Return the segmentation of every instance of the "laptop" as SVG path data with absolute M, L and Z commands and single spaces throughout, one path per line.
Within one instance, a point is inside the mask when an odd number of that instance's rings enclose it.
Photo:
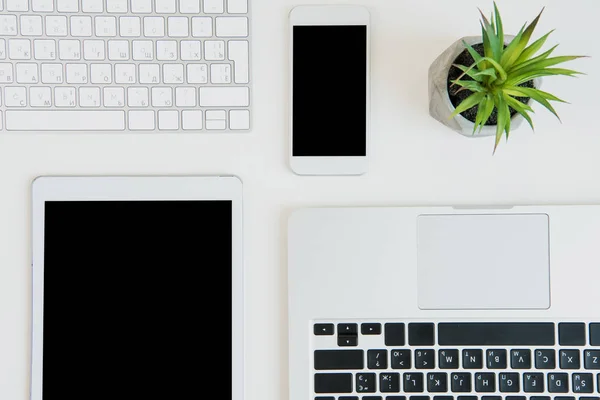
M 236 177 L 190 177 L 41 177 L 33 183 L 33 276 L 31 388 L 31 400 L 48 400 L 173 398 L 190 399 L 205 396 L 231 400 L 243 400 L 244 365 L 243 330 L 244 326 L 242 241 L 242 182 Z M 205 384 L 203 376 L 208 366 L 218 377 L 219 385 Z
M 327 208 L 298 210 L 290 217 L 288 237 L 289 311 L 289 358 L 290 400 L 594 400 L 600 397 L 600 206 L 543 206 L 469 209 L 465 208 Z

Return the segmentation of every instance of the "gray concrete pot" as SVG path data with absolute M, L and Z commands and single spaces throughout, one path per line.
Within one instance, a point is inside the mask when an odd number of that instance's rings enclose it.
M 447 84 L 448 75 L 450 68 L 455 60 L 465 49 L 463 41 L 467 42 L 471 46 L 482 42 L 481 36 L 470 36 L 461 38 L 455 42 L 438 57 L 432 64 L 429 69 L 429 111 L 431 116 L 446 126 L 463 135 L 471 138 L 478 137 L 495 136 L 496 132 L 496 126 L 484 126 L 482 130 L 474 135 L 473 134 L 474 123 L 459 115 L 452 119 L 448 119 L 455 109 L 450 100 Z M 517 113 L 511 118 L 511 132 L 517 129 L 524 121 L 523 117 Z M 534 79 L 534 86 L 539 89 L 541 85 L 541 79 Z M 514 37 L 507 35 L 506 38 L 509 43 Z

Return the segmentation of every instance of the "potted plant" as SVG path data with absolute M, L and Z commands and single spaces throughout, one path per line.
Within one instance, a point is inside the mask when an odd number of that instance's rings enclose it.
M 509 36 L 504 34 L 501 16 L 496 4 L 494 2 L 494 11 L 489 21 L 481 11 L 482 35 L 462 38 L 453 44 L 434 61 L 429 70 L 429 86 L 430 114 L 445 125 L 466 136 L 473 137 L 495 135 L 495 151 L 503 135 L 508 139 L 510 132 L 520 125 L 525 119 L 533 129 L 533 122 L 529 113 L 533 112 L 530 102 L 535 101 L 559 118 L 550 101 L 565 102 L 552 94 L 540 90 L 542 77 L 562 75 L 567 76 L 575 76 L 582 73 L 569 69 L 557 68 L 555 66 L 584 56 L 566 56 L 550 57 L 557 46 L 552 47 L 547 51 L 539 53 L 552 31 L 530 44 L 531 37 L 544 10 L 529 25 L 525 24 L 517 35 Z

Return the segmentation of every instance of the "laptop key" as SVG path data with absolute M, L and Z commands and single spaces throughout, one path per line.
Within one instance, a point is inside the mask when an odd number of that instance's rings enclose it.
M 471 373 L 451 373 L 451 386 L 452 392 L 457 393 L 466 393 L 471 392 Z
M 406 400 L 406 396 L 386 396 L 385 400 Z
M 499 373 L 499 382 L 500 392 L 505 393 L 516 393 L 520 392 L 520 375 L 517 373 Z
M 361 393 L 374 393 L 376 390 L 376 373 L 356 373 L 356 392 Z
M 555 336 L 554 323 L 440 323 L 438 326 L 438 341 L 440 345 L 462 345 L 466 346 L 487 345 L 491 346 L 496 345 L 506 345 L 510 346 L 525 345 L 553 346 L 555 343 Z
M 483 351 L 479 349 L 472 349 L 470 350 L 463 350 L 463 368 L 468 369 L 483 369 Z
M 382 400 L 382 397 L 380 396 L 364 396 L 363 395 L 362 400 Z
M 333 335 L 334 333 L 334 324 L 330 323 L 329 324 L 325 323 L 320 323 L 322 324 L 315 324 L 314 327 L 314 335 L 320 336 L 325 335 Z
M 358 396 L 341 396 L 337 399 L 342 400 L 359 400 Z
M 560 369 L 580 369 L 580 361 L 579 350 L 560 350 Z
M 566 346 L 584 346 L 586 343 L 586 327 L 584 323 L 558 323 L 559 333 L 559 344 Z
M 523 376 L 523 388 L 524 392 L 529 393 L 544 393 L 544 375 L 541 373 L 524 373 Z
M 404 385 L 404 392 L 409 393 L 416 393 L 423 392 L 424 390 L 423 377 L 423 373 L 405 373 L 403 381 Z
M 453 350 L 445 349 L 439 351 L 439 369 L 459 369 L 459 354 L 458 350 Z
M 391 365 L 392 369 L 411 369 L 411 352 L 412 351 L 408 350 L 395 349 L 391 351 Z
M 385 346 L 405 346 L 405 323 L 386 323 L 384 327 L 385 331 Z
M 352 379 L 352 373 L 330 373 L 332 374 L 317 373 L 314 377 L 314 387 L 315 393 L 352 393 L 353 388 Z
M 531 395 L 530 400 L 551 400 L 551 397 L 549 396 L 532 396 Z
M 443 393 L 447 392 L 447 373 L 427 373 L 427 388 L 428 392 L 435 393 Z
M 367 355 L 367 365 L 368 369 L 387 369 L 387 350 L 368 350 Z
M 475 373 L 475 391 L 479 393 L 492 393 L 496 392 L 495 373 Z
M 420 369 L 435 369 L 435 351 L 432 349 L 421 349 L 419 350 L 415 350 L 415 368 Z
M 416 346 L 427 346 L 435 344 L 434 335 L 435 327 L 433 323 L 408 323 L 409 339 L 409 345 Z
M 364 369 L 364 350 L 316 350 L 314 353 L 314 368 L 317 370 L 343 370 Z
M 594 386 L 593 379 L 593 374 L 589 373 L 578 373 L 572 375 L 572 391 L 575 393 L 593 393 L 594 389 L 593 384 Z
M 400 392 L 400 373 L 381 373 L 379 376 L 379 384 L 380 392 L 385 393 L 396 393 Z
M 313 399 L 315 400 L 334 400 L 336 399 L 332 396 L 318 396 Z
M 487 351 L 487 369 L 507 369 L 507 351 L 504 349 L 491 349 Z
M 584 361 L 585 369 L 592 370 L 600 370 L 600 350 L 585 350 L 584 352 L 585 358 L 584 356 Z
M 526 396 L 507 396 L 506 395 L 505 400 L 525 400 L 527 399 Z
M 590 344 L 593 346 L 600 346 L 600 323 L 591 323 L 590 326 Z
M 546 349 L 542 350 L 535 350 L 535 369 L 556 369 L 556 358 L 555 351 L 551 349 Z
M 510 351 L 511 357 L 511 369 L 531 369 L 531 351 L 528 349 L 515 349 Z
M 339 324 L 338 325 L 338 335 L 357 335 L 358 333 L 358 324 L 354 323 L 341 323 Z
M 379 323 L 365 323 L 361 324 L 361 333 L 364 335 L 380 335 L 381 333 L 381 324 Z
M 548 373 L 548 392 L 553 393 L 569 393 L 569 378 L 567 373 Z

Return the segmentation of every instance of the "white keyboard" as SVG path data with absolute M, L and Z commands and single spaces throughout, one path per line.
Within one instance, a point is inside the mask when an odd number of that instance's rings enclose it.
M 249 0 L 0 0 L 0 131 L 92 131 L 219 132 L 242 132 L 250 130 L 251 112 L 250 23 Z

